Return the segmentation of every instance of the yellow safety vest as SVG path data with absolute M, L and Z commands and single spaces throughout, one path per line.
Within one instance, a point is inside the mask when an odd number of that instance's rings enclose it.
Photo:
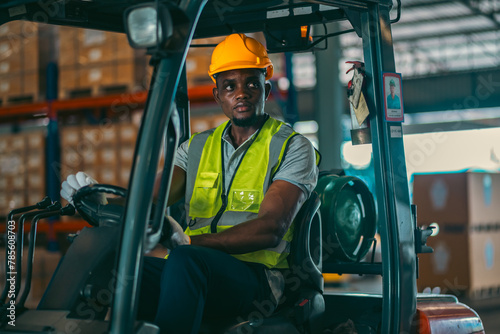
M 255 136 L 252 143 L 244 154 L 230 184 L 228 192 L 224 193 L 224 176 L 222 142 L 222 135 L 229 121 L 214 129 L 193 135 L 190 140 L 186 184 L 186 209 L 189 214 L 189 223 L 186 232 L 190 236 L 208 233 L 216 233 L 241 223 L 257 217 L 262 200 L 272 181 L 273 176 L 281 164 L 288 142 L 297 133 L 283 122 L 268 118 Z M 288 268 L 286 258 L 289 254 L 293 231 L 291 226 L 280 243 L 277 247 L 244 254 L 234 254 L 233 256 L 243 261 L 261 263 L 270 268 Z

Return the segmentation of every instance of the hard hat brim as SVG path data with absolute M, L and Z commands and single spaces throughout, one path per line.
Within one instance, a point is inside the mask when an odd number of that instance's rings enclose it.
M 241 69 L 267 69 L 266 75 L 265 79 L 268 80 L 272 78 L 273 74 L 273 65 L 271 64 L 264 64 L 261 66 L 256 66 L 255 64 L 251 64 L 245 65 L 240 62 L 236 63 L 238 64 L 228 64 L 225 66 L 219 68 L 215 71 L 208 71 L 209 76 L 211 77 L 214 83 L 216 83 L 216 79 L 215 79 L 214 75 L 224 72 L 232 70 Z

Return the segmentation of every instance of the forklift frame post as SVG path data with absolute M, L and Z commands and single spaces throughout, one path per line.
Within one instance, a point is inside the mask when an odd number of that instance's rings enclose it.
M 131 175 L 120 245 L 114 296 L 110 324 L 110 334 L 126 334 L 133 333 L 137 307 L 137 301 L 143 257 L 143 246 L 144 238 L 138 238 L 139 235 L 145 236 L 145 224 L 151 211 L 152 193 L 162 143 L 160 139 L 165 132 L 165 127 L 169 124 L 172 111 L 172 106 L 187 53 L 188 48 L 193 36 L 196 25 L 207 0 L 183 0 L 179 5 L 179 9 L 186 14 L 187 24 L 181 28 L 185 38 L 167 58 L 161 58 L 155 80 L 158 83 L 164 79 L 168 83 L 154 84 L 150 92 L 138 136 Z M 166 132 L 166 137 L 178 135 L 170 127 Z M 171 160 L 169 168 L 172 168 L 173 162 Z M 169 72 L 175 68 L 178 72 Z
M 367 87 L 369 107 L 371 111 L 370 118 L 377 198 L 379 225 L 381 237 L 383 284 L 383 311 L 381 333 L 409 333 L 412 320 L 416 311 L 416 257 L 414 247 L 414 238 L 412 227 L 409 192 L 406 171 L 401 123 L 385 121 L 382 72 L 395 72 L 394 54 L 388 7 L 375 4 L 369 4 L 368 11 L 361 14 L 363 44 L 366 74 L 369 78 Z M 396 131 L 396 135 L 391 135 L 391 129 Z

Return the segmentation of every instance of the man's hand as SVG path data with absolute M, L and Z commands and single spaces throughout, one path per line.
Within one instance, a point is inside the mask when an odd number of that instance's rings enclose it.
M 171 217 L 167 215 L 167 219 L 171 226 L 172 235 L 165 241 L 165 246 L 169 249 L 171 250 L 175 248 L 180 245 L 187 245 L 191 244 L 191 240 L 189 236 L 185 234 L 182 228 L 177 221 Z
M 68 201 L 69 203 L 73 204 L 73 195 L 81 188 L 88 185 L 97 184 L 98 182 L 91 177 L 85 173 L 80 171 L 76 175 L 70 174 L 67 178 L 62 184 L 60 193 L 61 197 Z M 106 198 L 104 194 L 94 194 L 93 199 L 99 204 L 107 204 Z
M 146 237 L 144 246 L 145 250 L 146 254 L 147 253 L 154 249 L 158 243 L 161 237 L 162 231 L 160 228 L 156 233 L 152 233 L 152 227 L 148 226 L 146 232 Z

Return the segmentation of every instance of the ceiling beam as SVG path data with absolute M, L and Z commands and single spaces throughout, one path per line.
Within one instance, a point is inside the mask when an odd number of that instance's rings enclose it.
M 408 3 L 403 2 L 402 9 L 419 8 L 437 5 L 442 4 L 448 4 L 457 3 L 457 1 L 455 0 L 431 0 L 427 1 L 423 1 Z
M 496 19 L 495 14 L 499 13 L 495 11 L 489 12 L 483 12 L 480 8 L 473 5 L 472 1 L 468 0 L 461 0 L 461 4 L 462 3 L 470 9 L 474 14 L 482 16 L 494 23 L 497 28 L 500 28 L 500 22 Z

